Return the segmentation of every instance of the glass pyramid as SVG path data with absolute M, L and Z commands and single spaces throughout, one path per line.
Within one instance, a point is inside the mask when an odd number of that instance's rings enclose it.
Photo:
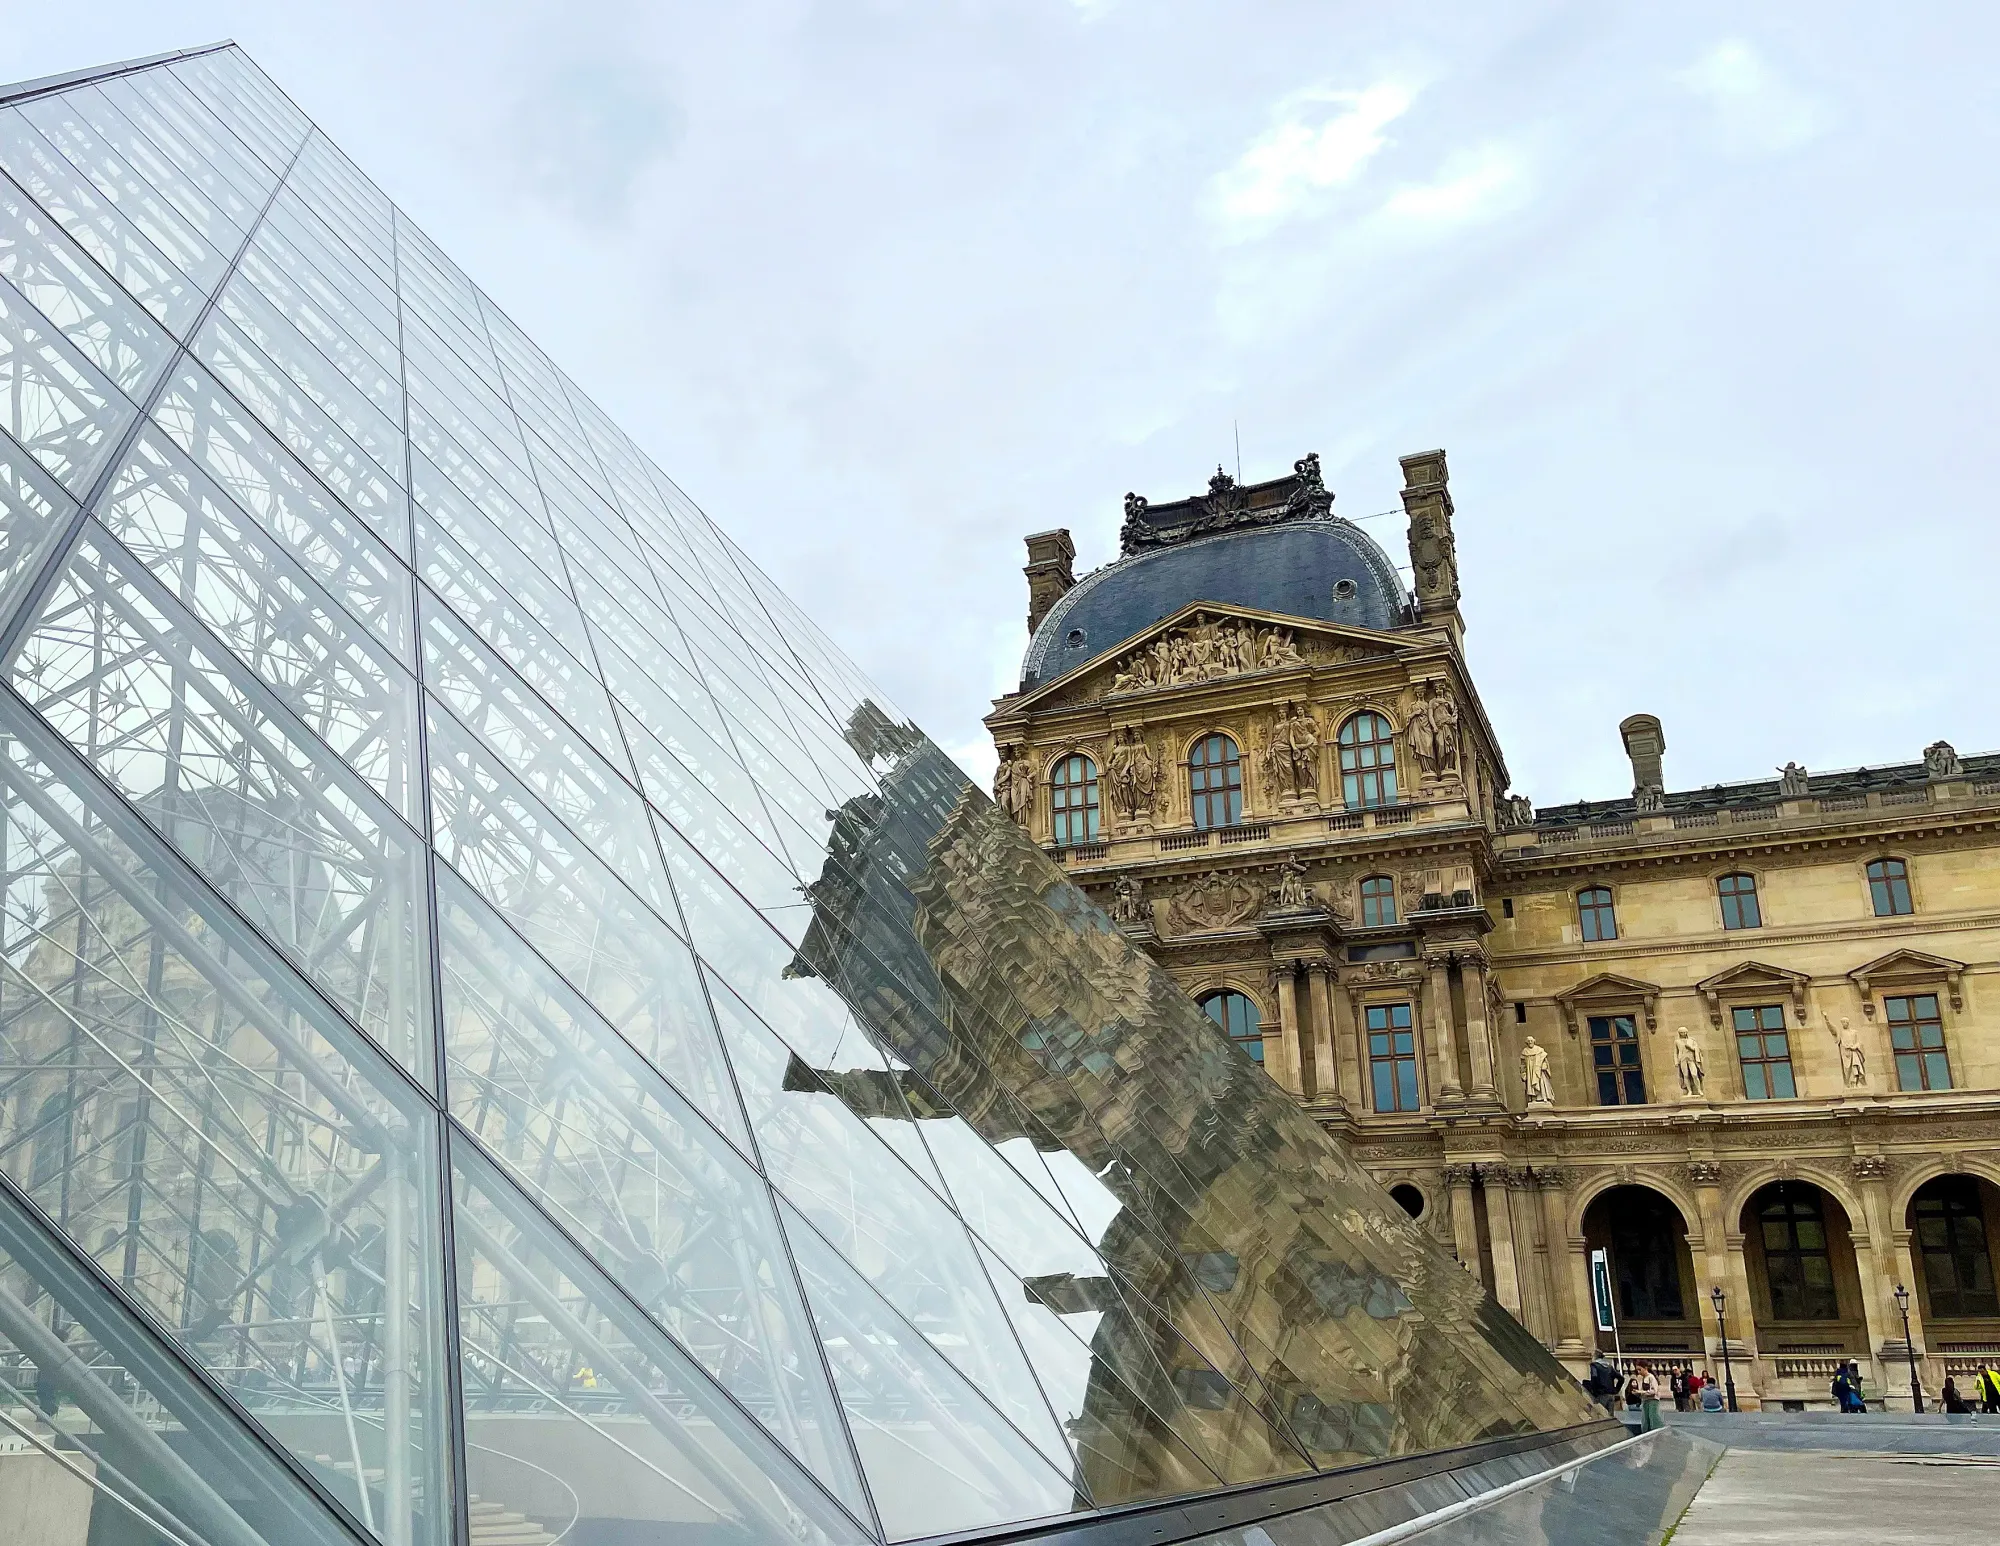
M 0 1497 L 39 1499 L 29 1541 L 519 1543 L 703 1540 L 845 1543 L 994 1530 L 1579 1423 L 1590 1415 L 1562 1370 L 1125 940 L 582 393 L 232 45 L 0 92 Z

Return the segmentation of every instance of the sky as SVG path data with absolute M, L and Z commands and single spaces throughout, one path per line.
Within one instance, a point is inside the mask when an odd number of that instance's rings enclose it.
M 1082 572 L 1114 558 L 1125 490 L 1163 501 L 1199 491 L 1219 461 L 1256 481 L 1317 450 L 1337 504 L 1407 566 L 1398 509 L 1399 455 L 1442 445 L 1450 455 L 1469 662 L 1519 791 L 1546 805 L 1630 789 L 1616 722 L 1641 710 L 1664 720 L 1669 787 L 1912 759 L 1940 736 L 1964 753 L 2000 749 L 1993 610 L 2000 527 L 1993 515 L 2000 205 L 2000 8 L 1971 4 L 1366 4 L 1100 0 L 438 5 L 425 1 L 9 6 L 0 81 L 233 38 L 921 724 L 982 778 L 994 761 L 979 719 L 1017 681 L 1025 637 L 1024 534 L 1068 526 Z

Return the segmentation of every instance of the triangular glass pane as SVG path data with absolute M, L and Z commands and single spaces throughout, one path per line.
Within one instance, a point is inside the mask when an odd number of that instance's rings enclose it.
M 449 1109 L 538 1203 L 709 1372 L 859 1514 L 867 1510 L 763 1183 L 743 1158 L 448 871 L 438 878 Z
M 50 476 L 7 435 L 0 430 L 0 630 L 5 627 L 59 535 L 66 530 L 75 508 L 71 501 Z
M 11 1444 L 4 1461 L 9 1537 L 30 1546 L 49 1541 L 114 1542 L 126 1546 L 357 1546 L 358 1537 L 84 1269 L 5 1194 L 0 1192 L 0 1407 Z
M 885 1530 L 892 1541 L 941 1534 L 1071 1512 L 1091 1506 L 1074 1475 L 1067 1478 L 995 1411 L 925 1336 L 918 1334 L 788 1203 L 779 1206 L 813 1315 Z
M 593 1540 L 709 1537 L 765 1546 L 858 1546 L 870 1537 L 796 1462 L 469 1145 L 455 1142 L 453 1183 L 469 1500 L 473 1517 L 510 1512 L 552 1536 Z

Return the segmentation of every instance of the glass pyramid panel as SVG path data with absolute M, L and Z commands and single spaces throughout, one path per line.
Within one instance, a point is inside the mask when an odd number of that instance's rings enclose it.
M 123 1539 L 378 1541 L 605 1539 L 668 1529 L 824 1544 L 986 1530 L 1581 1422 L 1590 1416 L 1563 1371 L 1143 958 L 555 364 L 233 45 L 0 97 L 0 1064 L 0 1331 L 19 1350 L 61 1314 L 82 1362 L 20 1409 L 29 1434 L 74 1429 L 59 1484 L 119 1515 Z M 193 1477 L 147 1449 L 116 1402 L 203 1462 Z

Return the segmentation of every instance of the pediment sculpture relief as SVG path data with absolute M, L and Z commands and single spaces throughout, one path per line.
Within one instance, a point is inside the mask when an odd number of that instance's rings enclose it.
M 1193 882 L 1168 905 L 1169 916 L 1179 932 L 1203 932 L 1233 927 L 1249 921 L 1258 914 L 1264 900 L 1263 889 L 1242 876 L 1227 876 L 1217 871 L 1211 871 Z
M 1303 665 L 1306 661 L 1289 629 L 1259 627 L 1233 620 L 1213 620 L 1199 613 L 1188 627 L 1169 632 L 1127 654 L 1115 664 L 1111 692 L 1117 694 L 1219 679 L 1256 670 Z

